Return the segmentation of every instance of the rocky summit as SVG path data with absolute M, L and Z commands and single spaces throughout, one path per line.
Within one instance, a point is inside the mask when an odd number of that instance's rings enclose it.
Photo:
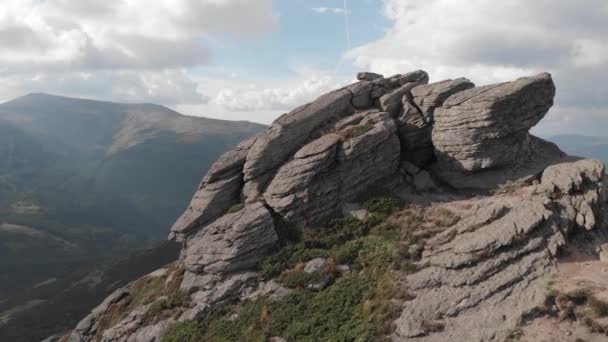
M 557 146 L 528 133 L 552 107 L 556 89 L 550 74 L 545 73 L 499 84 L 476 86 L 466 78 L 430 83 L 427 72 L 420 70 L 388 77 L 372 73 L 359 73 L 357 82 L 324 95 L 278 118 L 268 129 L 223 155 L 212 167 L 196 191 L 190 205 L 172 227 L 169 238 L 183 243 L 180 260 L 115 292 L 83 319 L 70 334 L 50 339 L 73 341 L 344 341 L 538 341 L 539 336 L 551 336 L 550 341 L 604 341 L 608 332 L 608 279 L 584 273 L 585 267 L 608 271 L 599 258 L 608 259 L 608 231 L 602 214 L 606 205 L 605 171 L 603 162 L 566 156 Z M 576 269 L 586 281 L 572 282 L 570 269 Z

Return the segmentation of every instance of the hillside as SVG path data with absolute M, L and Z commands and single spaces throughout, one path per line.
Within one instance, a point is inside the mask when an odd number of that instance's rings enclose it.
M 608 163 L 608 137 L 601 137 L 578 135 L 557 135 L 547 139 L 559 145 L 566 153 L 580 156 L 602 160 Z
M 331 92 L 278 118 L 268 129 L 222 155 L 209 170 L 185 211 L 171 227 L 170 239 L 182 242 L 180 259 L 113 292 L 70 331 L 50 338 L 61 341 L 150 341 L 175 342 L 228 341 L 398 341 L 426 342 L 537 341 L 547 336 L 552 341 L 605 341 L 608 331 L 608 281 L 597 273 L 606 271 L 608 248 L 606 173 L 604 162 L 565 155 L 558 146 L 528 133 L 551 109 L 557 89 L 550 74 L 544 73 L 504 83 L 477 86 L 465 78 L 429 83 L 429 74 L 420 70 L 390 77 L 360 72 L 358 82 Z
M 231 147 L 262 130 L 263 126 L 247 122 L 233 122 L 182 115 L 165 107 L 151 104 L 125 104 L 77 99 L 41 94 L 31 94 L 0 105 L 0 301 L 16 291 L 77 269 L 86 268 L 102 259 L 125 254 L 166 238 L 167 229 L 187 203 L 191 193 L 214 160 Z

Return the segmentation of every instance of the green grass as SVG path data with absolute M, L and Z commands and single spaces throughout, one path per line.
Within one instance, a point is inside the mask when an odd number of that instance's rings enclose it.
M 297 243 L 288 244 L 262 261 L 259 266 L 259 271 L 263 279 L 277 278 L 285 286 L 293 289 L 292 293 L 277 301 L 261 298 L 242 302 L 213 312 L 200 322 L 180 323 L 170 328 L 163 338 L 162 342 L 185 341 L 265 341 L 274 336 L 280 336 L 290 341 L 378 341 L 386 338 L 392 331 L 392 323 L 401 309 L 396 299 L 411 299 L 410 295 L 395 283 L 393 272 L 398 270 L 415 271 L 414 263 L 408 255 L 400 252 L 402 239 L 406 234 L 403 230 L 416 229 L 422 220 L 413 213 L 400 213 L 401 202 L 388 198 L 376 198 L 365 202 L 364 206 L 370 213 L 370 219 L 363 221 L 352 218 L 343 218 L 330 221 L 322 227 L 304 229 Z M 319 280 L 325 275 L 321 272 L 310 274 L 303 272 L 304 263 L 318 257 L 329 258 L 331 264 L 349 264 L 351 272 L 338 275 L 330 286 L 319 292 L 309 291 L 306 286 Z
M 279 282 L 283 285 L 288 288 L 306 288 L 307 285 L 311 284 L 315 284 L 321 281 L 323 277 L 323 274 L 319 272 L 307 273 L 301 270 L 292 270 L 283 272 L 279 278 Z
M 203 341 L 203 334 L 198 323 L 196 322 L 179 322 L 169 327 L 163 336 L 160 342 L 198 342 Z

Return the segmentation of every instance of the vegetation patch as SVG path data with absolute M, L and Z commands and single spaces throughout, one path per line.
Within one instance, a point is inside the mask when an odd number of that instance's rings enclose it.
M 279 282 L 286 287 L 291 288 L 300 288 L 304 289 L 307 285 L 319 283 L 323 278 L 323 274 L 320 272 L 307 273 L 299 269 L 290 270 L 283 272 L 279 278 Z
M 264 298 L 245 301 L 213 312 L 201 321 L 174 325 L 163 337 L 162 342 L 182 341 L 190 341 L 193 337 L 201 341 L 265 341 L 274 336 L 279 336 L 291 341 L 370 341 L 387 340 L 392 330 L 392 323 L 400 314 L 401 302 L 413 298 L 396 280 L 395 272 L 413 272 L 417 270 L 415 259 L 409 252 L 410 246 L 417 244 L 423 246 L 426 239 L 436 232 L 426 232 L 428 227 L 439 229 L 453 224 L 457 220 L 448 212 L 443 212 L 435 222 L 424 220 L 418 209 L 401 210 L 402 204 L 396 199 L 380 197 L 366 201 L 363 206 L 370 212 L 369 219 L 363 221 L 353 218 L 343 218 L 330 221 L 322 227 L 304 229 L 298 242 L 286 245 L 260 262 L 259 271 L 264 280 L 276 278 L 285 286 L 293 289 L 292 293 L 279 300 Z M 328 258 L 328 265 L 324 271 L 310 274 L 303 271 L 306 262 L 319 257 Z M 308 290 L 306 285 L 318 282 L 330 274 L 335 277 L 332 285 L 318 292 Z M 347 264 L 352 271 L 340 274 L 336 273 L 336 265 Z M 429 329 L 438 330 L 442 328 L 439 323 L 429 322 Z
M 167 329 L 163 336 L 161 340 L 163 342 L 198 342 L 203 341 L 203 334 L 201 330 L 200 325 L 196 322 L 180 322 L 174 324 Z
M 244 207 L 244 203 L 239 203 L 230 207 L 227 212 L 228 214 L 235 213 L 241 211 Z
M 357 137 L 362 135 L 368 132 L 374 128 L 374 125 L 370 124 L 364 124 L 362 125 L 358 125 L 350 128 L 345 131 L 344 135 L 345 139 L 349 139 Z

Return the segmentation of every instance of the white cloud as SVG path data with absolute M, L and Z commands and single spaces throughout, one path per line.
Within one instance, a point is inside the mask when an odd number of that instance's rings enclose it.
M 89 87 L 96 87 L 103 81 L 115 81 L 119 84 L 104 84 L 112 92 L 117 92 L 117 99 L 158 99 L 170 104 L 180 99 L 205 99 L 200 94 L 193 96 L 187 90 L 183 96 L 176 90 L 186 88 L 196 90 L 196 85 L 189 84 L 186 69 L 208 64 L 211 54 L 205 42 L 215 39 L 239 41 L 258 37 L 276 28 L 278 18 L 272 9 L 272 0 L 249 1 L 245 0 L 132 0 L 110 1 L 83 0 L 4 0 L 0 14 L 0 82 L 11 85 L 13 89 L 26 87 L 33 74 L 40 79 L 60 78 L 67 83 L 58 82 L 52 90 L 57 93 L 68 93 L 71 89 L 61 88 L 79 80 L 78 73 L 91 73 L 93 82 Z M 1 96 L 6 98 L 8 91 L 2 90 Z M 128 87 L 123 81 L 134 85 Z M 161 89 L 166 94 L 161 97 Z
M 561 117 L 577 113 L 571 108 L 578 108 L 580 115 L 586 115 L 586 108 L 592 108 L 596 112 L 608 113 L 608 97 L 599 94 L 608 94 L 608 84 L 603 76 L 608 72 L 608 6 L 605 0 L 585 0 L 574 2 L 567 0 L 541 0 L 537 1 L 517 0 L 508 1 L 476 0 L 471 1 L 449 0 L 416 1 L 412 0 L 384 0 L 383 14 L 393 22 L 392 26 L 381 39 L 351 50 L 345 55 L 359 68 L 387 74 L 400 73 L 421 68 L 427 70 L 433 80 L 466 76 L 478 84 L 505 81 L 546 70 L 553 74 L 558 88 L 557 104 L 569 111 L 562 111 Z M 546 121 L 557 120 L 557 116 L 549 115 Z
M 343 8 L 339 8 L 319 7 L 314 7 L 316 8 L 312 8 L 312 10 L 318 13 L 323 14 L 331 13 L 334 14 L 341 14 L 345 13 L 345 10 Z
M 0 89 L 2 89 L 2 96 L 0 100 L 5 101 L 29 93 L 39 92 L 112 101 L 161 103 L 167 105 L 173 105 L 181 103 L 206 103 L 210 99 L 197 90 L 197 84 L 188 74 L 185 70 L 138 71 L 128 70 L 119 70 L 117 71 L 74 72 L 48 73 L 35 73 L 21 74 L 0 78 Z
M 313 75 L 308 77 L 294 81 L 289 82 L 285 82 L 280 86 L 264 86 L 253 84 L 243 87 L 226 87 L 220 90 L 212 102 L 228 110 L 241 112 L 266 110 L 271 111 L 287 111 L 313 100 L 321 94 L 347 84 L 350 80 L 333 76 Z

